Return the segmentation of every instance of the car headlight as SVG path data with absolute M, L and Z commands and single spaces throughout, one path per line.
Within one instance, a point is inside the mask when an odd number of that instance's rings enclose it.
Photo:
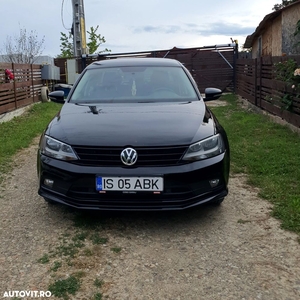
M 189 147 L 186 153 L 183 158 L 183 160 L 188 160 L 192 161 L 197 160 L 201 160 L 219 155 L 225 151 L 225 146 L 222 138 L 220 134 L 218 134 L 213 136 L 193 144 Z
M 64 160 L 77 160 L 78 158 L 74 152 L 71 146 L 68 145 L 52 138 L 46 135 L 44 135 L 41 141 L 40 147 L 42 155 L 43 154 L 57 159 Z

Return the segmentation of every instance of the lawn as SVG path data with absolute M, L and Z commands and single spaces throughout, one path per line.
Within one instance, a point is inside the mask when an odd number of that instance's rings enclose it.
M 248 175 L 248 183 L 261 189 L 258 195 L 274 204 L 273 215 L 282 220 L 282 227 L 296 232 L 300 234 L 300 161 L 299 157 L 300 149 L 300 135 L 291 131 L 287 127 L 271 122 L 268 116 L 247 111 L 237 104 L 237 97 L 231 94 L 223 96 L 222 100 L 226 100 L 229 105 L 221 107 L 213 107 L 212 110 L 227 132 L 231 149 L 231 172 L 236 173 L 244 173 Z
M 33 106 L 25 113 L 21 116 L 13 118 L 11 121 L 0 123 L 0 183 L 2 179 L 3 179 L 1 175 L 9 171 L 11 167 L 12 162 L 12 158 L 14 154 L 21 149 L 29 146 L 32 141 L 36 136 L 40 135 L 45 128 L 49 122 L 57 113 L 62 105 L 51 102 L 47 102 L 45 103 L 40 103 Z

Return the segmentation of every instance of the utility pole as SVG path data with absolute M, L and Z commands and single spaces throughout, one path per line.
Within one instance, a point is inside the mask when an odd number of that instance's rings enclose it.
M 72 27 L 73 35 L 73 42 L 74 56 L 80 56 L 84 54 L 87 54 L 86 37 L 85 21 L 83 0 L 72 0 L 73 10 L 73 23 Z

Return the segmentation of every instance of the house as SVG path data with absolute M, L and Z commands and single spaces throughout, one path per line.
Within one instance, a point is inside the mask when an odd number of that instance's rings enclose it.
M 274 56 L 291 55 L 300 54 L 300 33 L 295 36 L 296 27 L 297 23 L 300 19 L 300 1 L 297 1 L 279 10 L 265 16 L 253 34 L 247 36 L 244 47 L 246 49 L 252 48 L 252 58 L 269 55 Z

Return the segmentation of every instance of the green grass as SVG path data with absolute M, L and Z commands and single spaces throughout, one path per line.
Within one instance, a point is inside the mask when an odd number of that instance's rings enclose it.
M 95 300 L 102 300 L 103 298 L 101 293 L 97 293 L 97 295 L 96 293 L 92 299 Z
M 235 95 L 225 95 L 222 99 L 228 101 L 228 106 L 218 107 L 213 107 L 212 110 L 228 134 L 228 138 L 230 143 L 231 157 L 231 171 L 234 173 L 246 173 L 248 176 L 248 183 L 261 189 L 259 195 L 274 204 L 273 215 L 282 220 L 282 227 L 296 232 L 300 234 L 300 161 L 299 157 L 300 149 L 300 135 L 291 131 L 287 127 L 271 122 L 267 116 L 247 111 L 237 105 L 237 99 Z
M 7 173 L 11 168 L 12 164 L 12 158 L 15 153 L 20 149 L 28 147 L 31 143 L 33 139 L 37 136 L 42 133 L 48 123 L 56 114 L 62 105 L 51 102 L 36 104 L 29 109 L 28 112 L 24 113 L 22 116 L 16 117 L 10 121 L 2 123 L 0 123 L 0 183 L 3 179 L 1 176 L 1 174 Z
M 77 239 L 76 239 L 72 242 L 65 240 L 63 240 L 61 244 L 56 248 L 56 252 L 55 255 L 57 255 L 61 257 L 67 257 L 74 258 L 77 253 L 79 252 L 79 248 L 83 248 L 85 246 L 83 242 Z
M 78 277 L 73 275 L 65 279 L 63 279 L 57 280 L 49 286 L 48 290 L 55 296 L 59 298 L 68 299 L 69 299 L 69 295 L 75 295 L 75 293 L 79 290 L 80 286 L 80 281 Z
M 49 259 L 49 255 L 48 254 L 44 254 L 39 260 L 38 258 L 38 262 L 42 264 L 45 264 L 49 262 L 50 260 Z
M 111 250 L 112 251 L 115 253 L 120 253 L 122 249 L 121 247 L 112 247 Z
M 103 280 L 99 280 L 97 277 L 94 281 L 94 286 L 97 286 L 95 287 L 101 288 L 102 287 L 104 283 Z
M 98 232 L 94 232 L 91 236 L 91 238 L 90 236 L 92 242 L 94 245 L 98 245 L 102 244 L 102 245 L 107 243 L 108 242 L 108 238 L 101 237 Z
M 50 270 L 54 272 L 55 272 L 62 266 L 62 262 L 58 261 L 55 261 L 53 264 L 53 266 Z

